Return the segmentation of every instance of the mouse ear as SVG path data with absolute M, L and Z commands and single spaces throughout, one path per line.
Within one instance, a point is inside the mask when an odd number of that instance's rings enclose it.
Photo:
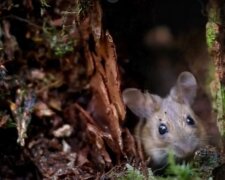
M 143 93 L 139 90 L 134 88 L 127 88 L 129 89 L 125 89 L 122 94 L 123 100 L 127 107 L 137 116 L 141 118 L 147 118 L 151 116 L 154 111 L 159 108 L 161 103 L 161 99 L 160 97 L 156 95 L 152 95 L 148 93 L 147 92 Z
M 197 89 L 197 82 L 193 74 L 189 72 L 182 72 L 179 76 L 176 83 L 175 88 L 174 86 L 170 92 L 170 97 L 171 95 L 173 99 L 181 103 L 189 104 L 191 105 L 194 101 L 196 95 Z

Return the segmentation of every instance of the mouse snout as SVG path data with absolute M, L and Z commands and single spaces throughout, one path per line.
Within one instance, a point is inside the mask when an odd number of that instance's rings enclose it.
M 181 143 L 177 143 L 174 145 L 174 149 L 175 155 L 176 156 L 179 158 L 183 158 L 190 157 L 192 154 L 193 156 L 194 151 L 196 150 L 196 146 L 193 144 L 183 142 Z

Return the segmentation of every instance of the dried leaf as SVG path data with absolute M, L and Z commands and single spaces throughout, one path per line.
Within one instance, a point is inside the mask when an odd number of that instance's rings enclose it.
M 31 79 L 34 79 L 41 80 L 45 77 L 45 73 L 42 71 L 38 69 L 34 69 L 36 70 L 32 70 L 31 73 Z
M 54 115 L 54 112 L 43 102 L 37 102 L 34 108 L 34 110 L 35 114 L 39 117 L 48 117 Z
M 71 147 L 64 139 L 62 142 L 63 148 L 63 152 L 66 153 L 70 153 L 71 151 Z
M 49 104 L 50 107 L 58 111 L 59 111 L 63 110 L 61 108 L 61 103 L 60 99 L 50 99 Z
M 8 115 L 3 115 L 0 120 L 0 127 L 2 127 L 6 126 L 6 125 L 8 122 L 10 118 L 10 116 Z
M 72 128 L 69 124 L 64 124 L 63 126 L 54 131 L 53 130 L 53 134 L 54 136 L 59 138 L 60 137 L 69 137 L 72 133 L 73 129 Z

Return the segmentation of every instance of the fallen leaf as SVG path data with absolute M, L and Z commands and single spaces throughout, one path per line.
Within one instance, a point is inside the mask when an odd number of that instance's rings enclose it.
M 63 126 L 54 131 L 53 130 L 53 134 L 54 136 L 59 138 L 60 137 L 68 137 L 72 134 L 73 130 L 71 126 L 68 124 L 64 124 Z
M 54 113 L 44 102 L 38 101 L 40 102 L 37 102 L 34 108 L 34 110 L 35 114 L 39 117 L 49 117 L 55 114 Z

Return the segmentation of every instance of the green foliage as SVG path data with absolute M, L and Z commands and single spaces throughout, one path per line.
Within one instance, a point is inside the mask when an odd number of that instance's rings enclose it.
M 11 118 L 9 118 L 6 125 L 6 128 L 16 128 L 16 122 Z
M 154 177 L 152 172 L 150 168 L 148 172 L 148 177 L 145 177 L 143 173 L 140 171 L 131 166 L 132 165 L 126 164 L 126 167 L 127 169 L 124 175 L 118 178 L 120 180 L 143 180 L 147 179 L 150 180 L 156 180 L 156 178 Z
M 219 33 L 219 24 L 221 24 L 220 13 L 220 7 L 216 6 L 218 5 L 212 2 L 210 5 L 210 8 L 208 12 L 208 22 L 206 26 L 206 35 L 208 47 L 209 52 L 217 50 L 216 51 L 218 54 L 219 50 L 220 52 L 218 44 L 216 47 L 216 39 Z M 215 79 L 217 80 L 214 80 L 214 85 L 215 83 L 216 88 L 212 88 L 212 92 L 211 92 L 214 98 L 213 105 L 217 113 L 217 124 L 219 128 L 220 134 L 223 136 L 225 136 L 225 122 L 224 118 L 225 112 L 225 90 L 224 85 L 219 82 L 219 79 Z M 213 57 L 212 58 L 216 60 L 219 57 L 215 57 L 218 55 L 213 55 Z M 219 66 L 221 65 L 216 65 Z
M 75 49 L 73 47 L 73 43 L 74 42 L 70 41 L 66 43 L 59 43 L 61 42 L 57 41 L 57 37 L 55 36 L 54 35 L 53 40 L 51 46 L 53 48 L 55 55 L 61 57 L 66 54 L 66 53 L 71 52 Z
M 218 32 L 218 25 L 217 25 L 219 21 L 219 17 L 215 7 L 211 7 L 208 13 L 208 22 L 206 26 L 206 36 L 207 44 L 209 48 L 213 48 L 212 47 L 216 39 Z
M 169 153 L 168 160 L 169 165 L 166 171 L 166 174 L 174 176 L 172 177 L 164 178 L 162 179 L 169 180 L 171 179 L 176 180 L 188 180 L 193 179 L 191 180 L 196 180 L 200 179 L 199 174 L 198 176 L 197 170 L 192 167 L 191 164 L 187 164 L 183 163 L 179 165 L 175 163 L 175 161 L 174 157 L 172 153 Z
M 212 48 L 214 43 L 216 39 L 217 33 L 215 26 L 218 26 L 214 23 L 210 22 L 208 22 L 206 28 L 206 36 L 207 44 L 209 48 Z
M 74 39 L 70 38 L 69 38 L 67 33 L 64 29 L 60 30 L 58 30 L 54 27 L 47 27 L 45 25 L 43 28 L 45 38 L 46 37 L 55 56 L 60 57 L 68 53 L 73 52 L 74 48 Z
M 78 0 L 75 6 L 73 6 L 64 11 L 61 12 L 62 16 L 62 22 L 63 20 L 61 27 L 57 27 L 50 25 L 45 25 L 48 23 L 45 23 L 42 29 L 43 29 L 45 39 L 49 42 L 51 48 L 55 56 L 60 57 L 64 56 L 65 54 L 70 53 L 74 51 L 74 47 L 76 44 L 76 40 L 75 38 L 71 38 L 71 29 L 76 28 L 74 24 L 69 24 L 68 26 L 68 22 L 71 23 L 68 19 L 71 19 L 71 15 L 78 18 L 78 19 L 84 17 L 92 6 L 93 5 L 93 1 L 89 0 Z M 42 16 L 44 14 L 44 10 L 45 12 L 49 6 L 47 2 L 47 0 L 40 0 L 41 6 L 42 4 L 41 12 Z
M 147 177 L 140 171 L 128 164 L 126 165 L 127 169 L 123 176 L 120 177 L 119 180 L 191 180 L 199 180 L 201 179 L 198 171 L 190 164 L 184 164 L 186 163 L 180 164 L 176 164 L 175 161 L 174 157 L 172 153 L 169 153 L 168 160 L 168 167 L 166 170 L 165 177 L 158 176 L 154 176 L 152 171 L 149 167 L 148 171 L 148 175 Z
M 40 0 L 42 7 L 50 7 L 47 2 L 46 0 Z
M 215 101 L 214 106 L 215 106 L 214 108 L 216 109 L 217 113 L 218 126 L 220 131 L 221 135 L 225 136 L 224 118 L 225 112 L 225 88 L 223 84 L 222 86 L 222 84 L 218 82 L 219 87 L 218 88 L 217 93 L 216 91 L 214 95 Z

